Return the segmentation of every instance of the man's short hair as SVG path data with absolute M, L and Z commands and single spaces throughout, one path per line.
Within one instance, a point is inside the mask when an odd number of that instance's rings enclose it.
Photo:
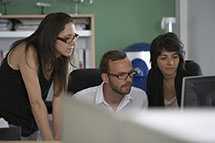
M 110 60 L 113 61 L 121 60 L 126 58 L 127 56 L 125 52 L 120 50 L 111 50 L 109 51 L 104 54 L 100 63 L 100 72 L 103 73 L 107 73 L 109 70 L 109 62 Z

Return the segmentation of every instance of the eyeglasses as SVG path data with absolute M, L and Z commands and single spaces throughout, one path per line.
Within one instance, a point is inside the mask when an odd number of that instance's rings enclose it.
M 72 37 L 64 38 L 61 37 L 57 37 L 57 39 L 67 44 L 69 44 L 76 40 L 79 36 L 76 32 Z
M 112 73 L 108 73 L 109 76 L 113 76 L 119 79 L 120 80 L 127 80 L 128 77 L 132 78 L 138 73 L 134 70 L 130 71 L 132 72 L 126 73 L 122 73 L 116 74 Z

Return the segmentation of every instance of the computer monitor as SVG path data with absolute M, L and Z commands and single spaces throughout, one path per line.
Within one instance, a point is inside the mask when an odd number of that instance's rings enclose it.
M 182 92 L 181 106 L 182 108 L 187 107 L 215 107 L 215 76 L 192 76 L 190 77 L 186 77 L 183 79 Z

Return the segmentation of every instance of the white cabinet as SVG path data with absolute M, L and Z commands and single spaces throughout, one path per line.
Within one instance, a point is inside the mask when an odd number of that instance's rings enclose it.
M 16 40 L 23 38 L 32 34 L 39 24 L 41 20 L 46 16 L 44 15 L 2 15 L 4 16 L 0 16 L 0 52 L 2 53 L 6 53 L 10 47 L 11 44 Z M 74 63 L 77 68 L 94 68 L 95 66 L 95 38 L 94 15 L 70 15 L 73 17 L 75 25 L 76 25 L 77 33 L 79 34 L 79 38 L 77 41 L 77 45 L 75 51 L 75 59 Z M 7 26 L 7 21 L 13 21 L 14 23 L 14 19 L 17 25 L 13 25 L 8 28 L 3 26 Z

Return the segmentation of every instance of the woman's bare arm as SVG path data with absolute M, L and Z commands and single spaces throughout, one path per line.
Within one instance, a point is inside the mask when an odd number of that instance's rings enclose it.
M 43 100 L 42 97 L 41 89 L 38 77 L 38 61 L 36 51 L 32 48 L 30 48 L 27 52 L 25 57 L 24 47 L 23 50 L 22 48 L 24 54 L 18 59 L 18 67 L 21 73 L 22 77 L 24 81 L 25 86 L 27 90 L 28 95 L 34 117 L 36 121 L 38 127 L 41 132 L 42 136 L 44 140 L 51 140 L 54 138 L 53 137 L 48 121 L 48 114 L 47 109 Z M 27 63 L 26 61 L 27 58 Z
M 63 94 L 63 90 L 60 94 L 59 92 L 60 95 L 55 95 L 57 94 L 58 84 L 59 83 L 54 82 L 54 94 L 52 102 L 53 108 L 53 124 L 54 134 L 54 138 L 57 140 L 61 140 L 62 123 L 62 106 L 61 102 Z

